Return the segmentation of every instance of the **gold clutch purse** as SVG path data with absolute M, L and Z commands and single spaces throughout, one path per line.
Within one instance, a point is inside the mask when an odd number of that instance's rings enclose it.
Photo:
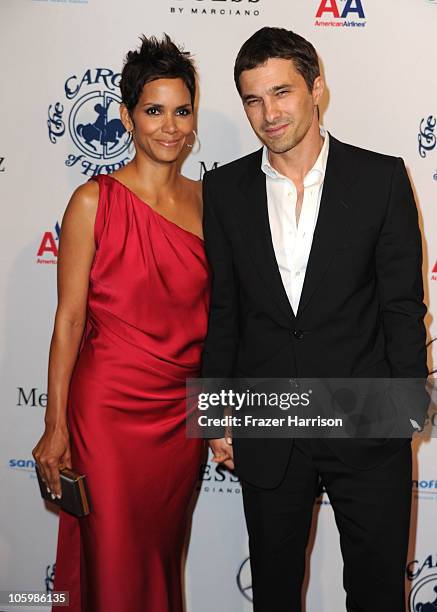
M 86 481 L 86 476 L 78 473 L 68 468 L 60 469 L 61 488 L 62 494 L 60 499 L 51 497 L 51 493 L 47 492 L 47 487 L 38 470 L 36 469 L 40 490 L 42 498 L 47 500 L 77 517 L 82 517 L 88 515 L 91 511 L 91 506 L 89 494 Z

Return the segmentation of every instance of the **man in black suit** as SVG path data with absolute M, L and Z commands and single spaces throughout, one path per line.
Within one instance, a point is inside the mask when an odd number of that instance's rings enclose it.
M 417 211 L 403 160 L 341 143 L 319 126 L 318 105 L 324 90 L 316 52 L 308 41 L 288 30 L 264 27 L 243 44 L 235 64 L 235 81 L 251 126 L 264 145 L 262 149 L 204 175 L 204 226 L 206 250 L 213 272 L 211 314 L 203 358 L 203 378 L 287 378 L 291 377 L 427 379 L 420 239 Z M 411 496 L 411 439 L 267 439 L 225 438 L 210 441 L 216 460 L 232 468 L 234 451 L 236 470 L 242 482 L 252 568 L 254 607 L 255 612 L 300 612 L 301 590 L 305 567 L 304 557 L 319 478 L 327 490 L 340 534 L 348 612 L 401 612 L 404 608 L 404 576 L 408 542 Z

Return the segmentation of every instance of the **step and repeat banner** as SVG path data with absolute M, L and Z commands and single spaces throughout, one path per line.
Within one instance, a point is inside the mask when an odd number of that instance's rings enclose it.
M 437 212 L 437 80 L 435 66 L 437 0 L 155 0 L 2 0 L 0 7 L 1 88 L 0 193 L 2 208 L 0 298 L 1 387 L 2 395 L 0 441 L 0 590 L 49 590 L 53 588 L 58 515 L 40 500 L 31 451 L 42 432 L 46 400 L 47 357 L 56 303 L 56 269 L 60 226 L 65 205 L 75 187 L 98 173 L 110 173 L 132 159 L 126 135 L 118 119 L 120 69 L 126 52 L 139 44 L 139 34 L 167 34 L 194 54 L 199 73 L 200 93 L 198 119 L 200 150 L 188 158 L 182 171 L 195 180 L 207 170 L 243 155 L 259 146 L 247 122 L 233 82 L 233 61 L 243 41 L 264 24 L 296 30 L 314 43 L 319 53 L 328 89 L 321 109 L 323 123 L 337 139 L 404 158 L 414 186 L 423 234 L 430 371 L 437 360 Z M 188 612 L 250 612 L 252 589 L 239 479 L 208 461 L 199 476 L 199 495 L 193 519 L 186 571 L 186 597 Z M 406 579 L 409 593 L 408 612 L 437 608 L 437 549 L 435 545 L 437 501 L 437 419 L 432 411 L 425 431 L 414 439 L 413 519 Z M 314 506 L 314 526 L 309 549 L 306 604 L 307 611 L 342 612 L 345 608 L 339 540 L 328 498 L 324 493 Z M 102 139 L 97 125 L 103 121 L 108 128 Z M 0 612 L 16 609 L 2 603 Z

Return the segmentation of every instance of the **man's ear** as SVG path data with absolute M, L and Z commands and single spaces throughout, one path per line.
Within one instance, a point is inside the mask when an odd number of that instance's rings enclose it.
M 321 99 L 324 92 L 325 86 L 323 78 L 319 75 L 314 81 L 313 85 L 312 94 L 313 100 L 315 105 L 318 105 Z

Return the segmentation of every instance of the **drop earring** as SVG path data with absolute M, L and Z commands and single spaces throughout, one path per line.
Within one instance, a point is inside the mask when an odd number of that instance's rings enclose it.
M 193 128 L 192 133 L 193 133 L 195 138 L 193 144 L 187 144 L 186 146 L 191 149 L 193 154 L 197 154 L 200 150 L 201 146 L 200 140 L 195 130 Z M 196 144 L 197 146 L 196 150 L 194 150 Z
M 127 130 L 128 134 L 129 134 L 128 153 L 131 153 L 133 148 L 134 140 L 133 133 L 133 129 L 131 130 Z

